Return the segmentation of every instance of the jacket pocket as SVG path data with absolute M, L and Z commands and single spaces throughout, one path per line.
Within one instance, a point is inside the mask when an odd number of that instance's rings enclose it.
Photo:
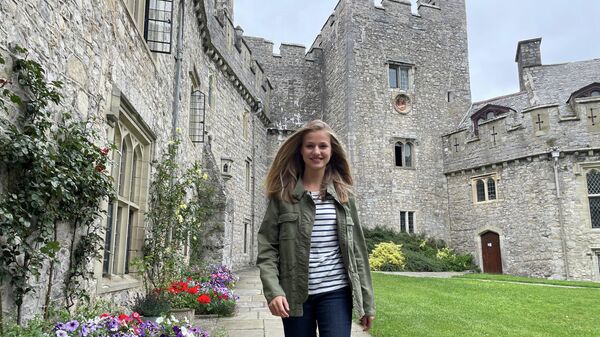
M 296 246 L 297 241 L 296 239 L 298 228 L 298 219 L 299 217 L 298 213 L 285 213 L 280 215 L 278 219 L 279 233 L 279 259 L 281 276 L 289 276 L 289 271 L 295 266 Z

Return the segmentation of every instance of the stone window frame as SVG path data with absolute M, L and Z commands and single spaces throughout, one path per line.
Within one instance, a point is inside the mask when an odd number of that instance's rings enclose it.
M 480 175 L 472 177 L 470 182 L 472 195 L 473 204 L 483 204 L 497 202 L 499 199 L 499 185 L 500 179 L 498 173 L 492 173 L 490 174 Z M 494 188 L 490 188 L 491 185 Z
M 591 249 L 592 251 L 592 259 L 593 277 L 596 281 L 600 280 L 600 247 L 595 247 Z
M 207 85 L 208 83 L 207 102 L 208 106 L 211 110 L 214 109 L 215 105 L 215 75 L 211 73 L 208 76 L 208 80 Z
M 596 200 L 600 206 L 600 190 L 594 191 L 599 193 L 591 193 L 590 188 L 590 173 L 596 172 L 600 180 L 600 167 L 596 166 L 597 167 L 588 167 L 585 171 L 584 178 L 585 176 L 586 194 L 589 214 L 590 224 L 591 228 L 595 230 L 600 229 L 600 212 L 594 216 L 592 212 L 592 204 L 591 200 Z
M 156 137 L 129 103 L 118 91 L 113 91 L 113 111 L 107 114 L 109 125 L 109 139 L 113 139 L 118 150 L 111 153 L 113 165 L 109 169 L 117 191 L 117 200 L 106 204 L 106 216 L 103 220 L 106 227 L 104 231 L 105 241 L 101 255 L 103 259 L 98 263 L 97 280 L 97 293 L 104 293 L 139 287 L 141 282 L 130 267 L 131 260 L 136 257 L 141 257 L 141 251 L 145 235 L 144 216 L 147 211 L 151 164 L 154 144 Z M 105 239 L 109 235 L 109 242 Z
M 206 127 L 205 123 L 206 121 L 206 104 L 207 96 L 201 89 L 201 84 L 198 78 L 195 66 L 194 70 L 190 72 L 191 85 L 190 92 L 189 114 L 188 127 L 189 137 L 192 143 L 203 143 Z
M 243 138 L 246 140 L 248 140 L 250 135 L 250 111 L 248 110 L 244 110 L 242 117 L 242 132 Z
M 387 86 L 390 90 L 394 90 L 406 93 L 415 91 L 414 90 L 415 65 L 410 63 L 389 60 L 386 64 L 387 74 Z M 405 70 L 407 78 L 406 81 L 406 86 L 401 86 L 401 74 L 400 70 Z M 396 85 L 392 87 L 391 78 L 392 80 L 391 72 L 393 69 L 395 72 L 395 79 Z
M 170 54 L 172 45 L 174 0 L 160 0 L 162 3 L 155 8 L 151 8 L 151 2 L 147 0 L 122 0 L 127 13 L 145 42 L 148 49 L 152 52 Z M 168 17 L 161 20 L 157 18 L 162 16 L 157 12 L 167 13 Z M 152 39 L 153 36 L 167 37 L 169 38 L 160 40 Z M 156 31 L 159 34 L 153 35 L 151 32 Z M 153 30 L 152 27 L 156 28 L 161 30 Z M 153 17 L 150 12 L 155 13 Z M 168 36 L 164 33 L 168 31 Z M 164 4 L 168 4 L 167 8 Z M 153 21 L 154 25 L 151 24 Z
M 251 221 L 247 218 L 245 218 L 243 224 L 243 254 L 248 256 L 249 252 L 249 234 L 249 230 Z
M 416 157 L 415 152 L 416 146 L 416 142 L 414 139 L 406 138 L 392 138 L 392 148 L 394 167 L 400 169 L 415 169 L 416 165 Z M 410 165 L 406 165 L 406 148 L 410 148 Z M 399 152 L 400 154 L 400 165 L 398 165 L 398 158 Z M 398 144 L 401 148 L 401 152 L 398 151 Z
M 245 190 L 246 192 L 250 192 L 251 190 L 251 178 L 252 160 L 249 156 L 245 161 Z
M 416 213 L 415 211 L 403 210 L 402 209 L 399 213 L 399 231 L 402 233 L 407 233 L 411 234 L 415 233 L 415 229 L 416 219 L 415 215 Z

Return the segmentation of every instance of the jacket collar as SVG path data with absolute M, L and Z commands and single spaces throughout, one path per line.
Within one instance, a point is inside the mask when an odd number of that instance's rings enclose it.
M 293 196 L 299 201 L 305 192 L 302 179 L 303 178 L 299 177 L 294 190 L 293 192 Z M 334 186 L 331 182 L 326 188 L 326 192 L 332 196 L 337 202 L 341 204 Z

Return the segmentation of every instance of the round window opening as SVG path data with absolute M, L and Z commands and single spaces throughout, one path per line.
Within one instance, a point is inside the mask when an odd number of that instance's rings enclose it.
M 400 113 L 406 113 L 410 111 L 411 107 L 411 102 L 410 97 L 405 94 L 399 94 L 394 98 L 393 103 L 393 105 L 395 110 Z

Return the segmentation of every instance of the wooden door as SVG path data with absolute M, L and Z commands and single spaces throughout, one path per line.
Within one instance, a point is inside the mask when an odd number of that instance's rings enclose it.
M 483 272 L 488 273 L 502 274 L 502 263 L 500 245 L 499 234 L 492 232 L 487 232 L 481 235 L 482 254 L 483 260 Z

